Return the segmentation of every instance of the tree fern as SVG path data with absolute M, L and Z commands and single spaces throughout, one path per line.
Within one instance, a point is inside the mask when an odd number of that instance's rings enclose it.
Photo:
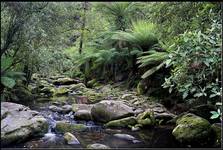
M 128 31 L 121 31 L 115 32 L 115 33 L 112 37 L 112 39 L 117 40 L 127 41 L 128 42 L 134 45 L 139 47 L 141 50 L 146 51 L 152 46 L 157 43 L 158 43 L 158 40 L 156 36 L 156 29 L 154 24 L 143 21 L 136 21 L 138 22 L 133 22 L 132 28 Z

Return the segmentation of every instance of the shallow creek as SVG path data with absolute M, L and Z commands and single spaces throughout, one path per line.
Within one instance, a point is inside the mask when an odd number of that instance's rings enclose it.
M 20 148 L 59 148 L 57 149 L 66 148 L 86 148 L 88 144 L 100 143 L 108 146 L 112 148 L 137 148 L 168 147 L 181 147 L 179 143 L 175 140 L 171 133 L 173 128 L 173 127 L 169 126 L 153 128 L 149 129 L 145 129 L 137 131 L 132 131 L 129 129 L 105 129 L 102 124 L 98 124 L 92 121 L 85 121 L 75 120 L 71 111 L 69 114 L 61 114 L 52 111 L 48 109 L 48 106 L 52 104 L 48 103 L 39 103 L 37 104 L 29 104 L 29 108 L 39 111 L 48 121 L 49 125 L 48 132 L 42 137 L 34 137 L 29 139 L 29 140 L 19 144 L 12 145 L 9 147 Z M 56 121 L 60 121 L 61 120 L 69 121 L 71 124 L 80 123 L 84 124 L 89 128 L 85 131 L 79 132 L 74 132 L 72 133 L 78 140 L 80 144 L 68 145 L 65 141 L 62 134 L 55 132 Z M 135 140 L 127 139 L 123 139 L 115 137 L 114 134 L 118 134 L 127 134 L 135 137 Z

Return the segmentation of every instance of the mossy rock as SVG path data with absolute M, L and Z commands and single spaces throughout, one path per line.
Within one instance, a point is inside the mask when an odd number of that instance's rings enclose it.
M 213 124 L 212 123 L 211 127 L 215 135 L 215 140 L 214 147 L 221 147 L 221 140 L 222 142 L 221 137 L 222 139 L 221 135 L 222 131 L 221 133 L 221 124 L 215 124 L 217 123 Z
M 86 88 L 85 84 L 81 83 L 77 83 L 79 84 L 74 84 L 70 85 L 69 91 L 70 90 L 75 91 L 79 90 L 82 91 Z
M 60 121 L 56 123 L 56 128 L 55 128 L 57 132 L 63 133 L 68 132 L 81 131 L 85 131 L 87 128 L 87 126 L 83 124 L 73 124 L 66 122 Z
M 195 145 L 199 144 L 201 146 L 207 145 L 212 141 L 213 141 L 211 126 L 209 122 L 205 119 L 190 113 L 188 113 L 179 118 L 176 122 L 177 125 L 172 132 L 172 133 L 178 141 L 182 143 L 191 145 Z
M 89 101 L 94 102 L 94 103 L 99 101 L 103 99 L 104 95 L 102 93 L 98 93 L 91 89 L 85 89 L 84 94 L 85 92 L 85 94 L 88 98 Z
M 134 117 L 128 117 L 126 118 L 120 119 L 111 121 L 105 124 L 105 127 L 115 127 L 119 128 L 119 127 L 123 128 L 135 125 L 137 122 L 136 118 Z
M 71 91 L 64 87 L 60 87 L 58 88 L 51 89 L 51 91 L 53 94 L 53 96 L 59 96 L 68 95 L 68 92 Z
M 146 111 L 142 113 L 137 116 L 137 120 L 138 124 L 141 124 L 143 126 L 151 126 L 155 125 L 156 122 L 154 116 L 153 112 L 147 111 Z

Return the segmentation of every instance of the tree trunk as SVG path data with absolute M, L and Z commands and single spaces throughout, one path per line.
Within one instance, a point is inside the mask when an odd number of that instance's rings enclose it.
M 86 21 L 86 14 L 87 6 L 87 2 L 84 2 L 84 6 L 83 9 L 84 7 L 84 12 L 83 17 L 81 29 L 80 42 L 79 50 L 79 54 L 83 53 L 82 52 L 83 43 L 84 33 Z

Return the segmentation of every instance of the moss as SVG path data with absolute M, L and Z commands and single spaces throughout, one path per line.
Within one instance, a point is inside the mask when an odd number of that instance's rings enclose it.
M 127 127 L 130 125 L 131 125 L 131 126 L 136 124 L 137 122 L 135 117 L 128 117 L 126 118 L 120 119 L 111 121 L 105 124 L 105 127 L 124 127 L 122 128 Z
M 192 114 L 189 113 L 184 115 L 176 121 L 177 126 L 176 126 L 172 132 L 176 139 L 182 143 L 192 144 L 193 145 L 194 143 L 198 143 L 201 145 L 205 145 L 209 142 L 211 141 L 211 131 L 210 124 L 207 120 L 193 114 Z
M 86 90 L 86 88 L 84 92 L 85 94 L 88 98 L 88 100 L 90 100 L 92 102 L 97 102 L 103 99 L 104 95 L 102 93 L 98 93 L 93 90 L 89 89 Z
M 177 125 L 182 124 L 201 124 L 207 126 L 205 125 L 210 125 L 210 124 L 206 119 L 202 118 L 190 113 L 186 114 L 179 118 L 176 122 Z
M 71 85 L 69 89 L 72 90 L 76 91 L 77 90 L 83 91 L 86 87 L 85 84 L 81 83 L 77 83 L 79 84 L 75 84 Z
M 140 114 L 137 116 L 137 120 L 138 124 L 141 124 L 143 126 L 150 126 L 155 125 L 156 122 L 154 116 L 153 112 L 147 111 L 145 112 L 144 112 Z
M 50 90 L 53 92 L 53 96 L 58 96 L 67 95 L 69 91 L 67 88 L 63 87 L 58 87 L 60 88 L 55 88 Z
M 68 132 L 80 131 L 84 131 L 88 128 L 83 124 L 72 124 L 64 122 L 59 122 L 56 124 L 56 128 L 55 128 L 57 132 L 63 133 Z

